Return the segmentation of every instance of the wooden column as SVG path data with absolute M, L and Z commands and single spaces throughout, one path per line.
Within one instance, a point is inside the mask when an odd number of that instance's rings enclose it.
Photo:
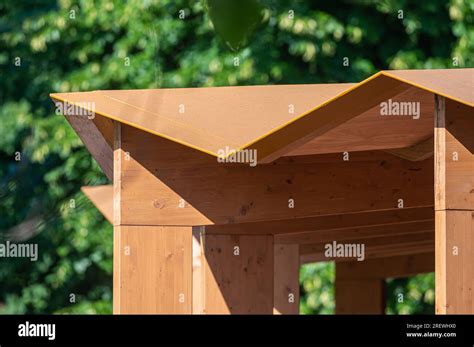
M 273 314 L 299 314 L 299 269 L 300 267 L 299 244 L 274 244 L 274 303 Z
M 436 313 L 443 314 L 474 314 L 474 309 L 474 141 L 474 113 L 472 108 L 437 95 L 435 101 L 435 169 L 436 267 Z
M 430 272 L 434 271 L 434 256 L 433 252 L 428 252 L 419 254 L 405 255 L 389 256 L 377 259 L 372 259 L 361 261 L 336 262 L 336 279 L 335 283 L 336 303 L 336 314 L 384 314 L 386 301 L 385 294 L 385 279 L 392 278 L 413 276 L 417 274 Z
M 337 262 L 336 267 L 335 294 L 336 308 L 336 314 L 384 314 L 385 310 L 385 282 L 384 278 L 376 277 L 375 278 L 354 276 L 351 272 L 351 262 Z M 365 264 L 360 262 L 359 267 Z
M 146 171 L 140 169 L 122 141 L 122 128 L 120 123 L 115 123 L 114 158 L 114 263 L 113 286 L 113 309 L 115 314 L 192 314 L 192 226 L 131 225 L 123 223 L 122 211 L 140 204 L 145 204 L 149 202 L 141 198 L 140 190 L 136 190 L 136 195 L 125 204 L 121 196 L 125 186 L 140 185 L 141 177 L 146 176 Z
M 298 245 L 274 245 L 272 235 L 206 234 L 205 227 L 194 230 L 194 247 L 193 288 L 193 314 L 299 314 L 299 260 Z

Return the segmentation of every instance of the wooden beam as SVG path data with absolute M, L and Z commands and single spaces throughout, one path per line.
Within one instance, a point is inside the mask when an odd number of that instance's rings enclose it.
M 299 270 L 300 266 L 299 259 L 299 246 L 296 244 L 274 244 L 274 303 L 273 314 L 299 314 Z
M 474 108 L 451 101 L 436 95 L 435 162 L 436 253 L 436 313 L 443 314 L 474 314 L 474 239 L 473 235 L 474 231 L 474 143 Z
M 429 231 L 424 231 L 408 234 L 390 236 L 376 237 L 362 239 L 340 240 L 336 243 L 345 244 L 357 244 L 364 245 L 364 259 L 368 259 L 400 255 L 412 254 L 428 252 L 434 250 L 434 230 Z M 325 252 L 327 245 L 333 242 L 325 242 L 314 244 L 304 244 L 300 246 L 301 263 L 336 260 L 337 261 L 353 261 L 354 257 L 343 258 L 339 257 L 326 256 Z
M 344 262 L 344 265 L 338 266 L 339 274 L 343 276 L 346 279 L 364 279 L 397 278 L 413 276 L 422 273 L 434 272 L 435 268 L 435 257 L 434 252 L 429 252 L 425 253 L 422 253 L 407 255 L 387 257 L 376 259 L 371 259 L 361 262 L 356 261 Z
M 401 208 L 373 211 L 368 211 L 340 214 L 306 217 L 245 223 L 211 225 L 203 226 L 208 234 L 252 234 L 257 232 L 261 234 L 274 234 L 277 243 L 300 243 L 291 241 L 291 237 L 296 237 L 315 232 L 329 232 L 333 230 L 344 229 L 362 229 L 366 227 L 387 225 L 404 223 L 419 222 L 434 220 L 434 210 L 432 205 L 425 207 Z
M 128 154 L 129 160 L 122 160 L 122 200 L 128 207 L 121 211 L 122 224 L 135 225 L 199 225 L 224 224 L 289 219 L 312 216 L 397 208 L 401 199 L 405 207 L 433 206 L 432 161 L 408 162 L 385 153 L 375 152 L 359 152 L 351 154 L 348 162 L 340 154 L 308 156 L 284 157 L 271 164 L 252 167 L 242 164 L 220 163 L 196 151 L 191 151 L 177 144 L 129 127 L 122 126 L 122 150 Z
M 305 232 L 282 234 L 275 235 L 275 242 L 280 243 L 293 243 L 303 245 L 336 241 L 361 240 L 388 236 L 405 235 L 409 236 L 410 234 L 434 230 L 434 217 L 432 220 L 387 224 L 370 225 L 358 227 L 321 230 L 317 230 Z

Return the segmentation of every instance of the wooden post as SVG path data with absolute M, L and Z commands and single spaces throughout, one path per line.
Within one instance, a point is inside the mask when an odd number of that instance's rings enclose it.
M 144 203 L 139 196 L 127 205 L 123 203 L 122 197 L 123 183 L 128 184 L 134 180 L 140 181 L 140 175 L 144 171 L 136 170 L 131 173 L 125 169 L 127 163 L 133 160 L 122 143 L 122 127 L 119 123 L 115 123 L 114 150 L 114 258 L 113 291 L 113 309 L 115 314 L 153 314 L 192 313 L 192 227 L 186 226 L 134 225 L 123 225 L 122 210 L 134 204 Z
M 195 228 L 193 250 L 194 257 L 193 278 L 193 314 L 299 314 L 299 258 L 298 245 L 290 244 L 274 245 L 272 235 L 206 234 L 205 227 Z
M 351 272 L 351 262 L 336 262 L 336 269 L 335 292 L 336 310 L 335 314 L 384 314 L 385 310 L 385 283 L 384 278 L 377 277 L 373 278 L 361 277 L 354 276 Z M 359 266 L 364 266 L 364 263 L 360 263 Z
M 274 303 L 273 314 L 299 314 L 299 270 L 300 266 L 299 255 L 299 244 L 274 244 Z
M 435 96 L 435 172 L 436 266 L 436 314 L 474 314 L 474 184 L 474 113 L 471 108 L 440 96 Z
M 384 314 L 385 310 L 385 278 L 406 277 L 434 271 L 434 256 L 433 252 L 428 252 L 410 255 L 389 256 L 377 259 L 371 259 L 360 262 L 356 261 L 340 262 L 336 262 L 336 279 L 335 283 L 336 301 L 336 314 Z

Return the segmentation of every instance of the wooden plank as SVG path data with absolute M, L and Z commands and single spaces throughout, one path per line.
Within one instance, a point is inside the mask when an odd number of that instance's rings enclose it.
M 204 250 L 204 312 L 208 314 L 273 314 L 273 274 L 274 270 L 273 247 L 272 236 L 210 235 L 205 235 L 203 246 Z
M 344 161 L 340 154 L 309 156 L 287 157 L 280 159 L 271 165 L 254 166 L 219 163 L 195 151 L 191 152 L 176 144 L 128 127 L 123 127 L 122 138 L 122 150 L 129 153 L 130 160 L 122 160 L 122 199 L 127 208 L 121 211 L 122 224 L 137 225 L 194 225 L 227 224 L 268 220 L 279 220 L 320 215 L 397 208 L 400 198 L 406 207 L 433 206 L 432 161 L 410 162 L 379 152 L 359 152 L 352 154 L 349 161 Z M 180 207 L 181 198 L 185 202 L 184 208 Z
M 474 251 L 473 247 L 474 237 L 474 211 L 448 211 L 436 211 L 437 224 L 436 237 L 436 313 L 441 314 L 472 314 L 474 311 Z
M 376 259 L 371 259 L 361 262 L 356 261 L 346 262 L 342 265 L 338 264 L 337 266 L 338 275 L 341 275 L 345 279 L 374 279 L 407 277 L 422 273 L 434 272 L 435 266 L 435 257 L 434 252 L 430 252 L 424 253 L 387 257 Z
M 114 280 L 114 299 L 115 313 L 126 314 L 192 314 L 192 229 L 187 227 L 133 226 L 116 226 L 114 232 L 119 234 L 117 238 L 119 242 L 115 249 L 114 260 Z
M 88 150 L 99 165 L 109 180 L 113 180 L 113 153 L 112 148 L 109 143 L 107 143 L 106 138 L 97 127 L 96 123 L 99 124 L 104 131 L 106 123 L 99 120 L 91 119 L 85 116 L 66 115 L 65 117 L 76 132 Z
M 399 116 L 381 116 L 381 104 L 377 105 L 331 130 L 313 139 L 285 154 L 286 156 L 307 155 L 325 153 L 336 153 L 399 148 L 410 147 L 433 135 L 434 102 L 432 94 L 415 87 L 411 87 L 401 93 L 390 98 L 393 103 L 408 102 L 418 102 L 420 106 L 420 114 L 416 116 L 403 115 Z M 434 147 L 431 146 L 431 153 Z M 410 132 L 405 131 L 410 128 Z
M 445 99 L 441 97 L 437 97 L 437 112 L 435 134 L 435 148 L 437 153 L 436 162 L 436 193 L 435 206 L 436 210 L 452 209 L 465 210 L 474 210 L 474 138 L 472 135 L 474 132 L 474 108 L 470 107 Z
M 474 140 L 472 136 L 474 128 L 474 110 L 467 106 L 436 96 L 435 161 L 436 255 L 436 313 L 445 314 L 474 314 L 474 275 L 474 248 L 473 244 L 474 222 Z
M 274 244 L 274 303 L 273 314 L 299 314 L 299 269 L 300 265 L 299 260 L 299 246 L 296 244 Z
M 260 234 L 274 234 L 277 243 L 293 243 L 291 240 L 292 234 L 300 234 L 310 233 L 314 231 L 322 232 L 337 229 L 352 229 L 384 225 L 434 220 L 434 210 L 432 205 L 427 207 L 400 208 L 374 211 L 355 212 L 351 213 L 306 217 L 255 222 L 229 224 L 209 225 L 204 227 L 208 234 L 252 234 L 257 232 Z

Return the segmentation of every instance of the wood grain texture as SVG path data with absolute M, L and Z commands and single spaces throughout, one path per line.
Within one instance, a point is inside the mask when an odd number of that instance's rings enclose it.
M 114 313 L 127 314 L 192 314 L 192 229 L 187 227 L 133 226 L 115 226 L 116 241 L 114 256 Z
M 274 244 L 274 303 L 273 314 L 299 314 L 299 270 L 300 266 L 299 259 L 299 246 L 296 244 Z
M 123 125 L 122 138 L 122 150 L 129 153 L 131 159 L 122 161 L 122 202 L 127 208 L 121 211 L 122 224 L 137 225 L 197 225 L 224 224 L 287 219 L 320 215 L 396 208 L 399 199 L 404 199 L 404 207 L 433 206 L 432 160 L 409 162 L 385 153 L 375 152 L 359 152 L 351 154 L 349 161 L 344 161 L 340 154 L 288 157 L 282 158 L 270 165 L 251 166 L 220 163 L 196 151 L 192 152 L 181 146 Z M 294 208 L 289 207 L 290 199 L 294 200 Z M 184 208 L 180 207 L 180 199 L 185 201 Z
M 471 135 L 474 133 L 474 108 L 438 97 L 438 105 L 437 118 L 435 132 L 435 146 L 437 154 L 436 161 L 436 192 L 435 208 L 438 210 L 450 209 L 467 210 L 474 210 L 474 136 Z
M 472 314 L 474 310 L 474 214 L 473 211 L 436 211 L 436 221 L 437 225 L 436 234 L 436 313 L 441 314 Z
M 436 313 L 445 314 L 474 314 L 474 265 L 474 218 L 474 139 L 472 135 L 474 130 L 474 113 L 473 108 L 436 96 L 435 161 L 435 193 L 436 257 Z
M 208 314 L 273 314 L 273 274 L 274 270 L 273 247 L 273 241 L 271 236 L 208 235 L 207 235 L 206 234 L 203 245 L 204 249 L 204 312 Z M 235 255 L 238 248 L 239 255 Z

